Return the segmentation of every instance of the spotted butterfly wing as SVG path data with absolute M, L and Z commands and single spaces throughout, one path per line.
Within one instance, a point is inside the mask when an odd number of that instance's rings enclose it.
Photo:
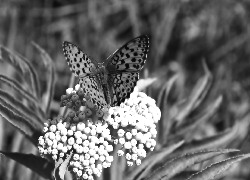
M 111 92 L 112 105 L 115 106 L 120 105 L 125 99 L 129 97 L 131 93 L 134 89 L 139 78 L 139 72 L 143 67 L 146 61 L 147 55 L 149 48 L 149 39 L 146 35 L 142 35 L 130 41 L 117 50 L 114 54 L 110 56 L 106 62 L 106 68 L 109 74 L 108 79 L 109 88 Z
M 75 45 L 71 43 L 65 41 L 64 43 L 63 41 L 63 51 L 66 59 L 71 71 L 72 71 L 74 75 L 79 77 L 79 82 L 84 92 L 90 96 L 90 100 L 92 103 L 97 105 L 102 108 L 106 106 L 107 106 L 107 104 L 105 100 L 104 93 L 101 87 L 101 83 L 96 74 L 97 72 L 97 64 L 95 61 L 91 61 L 89 57 L 84 53 L 83 54 L 82 50 Z
M 146 61 L 147 55 L 149 48 L 149 38 L 145 35 L 143 35 L 133 39 L 114 52 L 111 56 L 108 57 L 105 63 L 106 67 L 106 69 L 110 72 L 108 73 L 135 72 L 139 72 L 143 67 Z
M 115 74 L 110 74 L 109 77 L 110 91 L 112 102 L 112 106 L 118 106 L 128 98 L 136 85 L 137 80 L 138 82 L 139 77 L 139 73 L 137 72 L 123 72 L 125 73 Z
M 149 46 L 149 41 L 147 36 L 143 35 L 132 40 L 127 43 L 111 55 L 105 62 L 104 71 L 98 67 L 98 65 L 95 61 L 91 61 L 86 54 L 85 54 L 76 46 L 68 42 L 64 42 L 63 45 L 64 54 L 66 58 L 71 71 L 80 78 L 80 83 L 85 92 L 89 94 L 92 102 L 102 108 L 108 105 L 114 106 L 119 105 L 127 98 L 133 90 L 139 78 L 139 72 L 143 67 L 145 63 Z
M 63 43 L 63 51 L 66 59 L 71 71 L 72 71 L 75 76 L 80 76 L 84 77 L 91 74 L 94 74 L 96 69 L 97 64 L 95 61 L 91 61 L 89 57 L 84 53 L 83 53 L 81 49 L 75 45 L 69 42 L 65 41 Z

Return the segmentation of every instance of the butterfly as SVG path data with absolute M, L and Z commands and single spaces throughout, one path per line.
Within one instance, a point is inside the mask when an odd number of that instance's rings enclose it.
M 102 63 L 98 63 L 94 60 L 91 60 L 80 48 L 73 44 L 64 40 L 63 45 L 63 49 L 64 55 L 72 73 L 79 78 L 79 82 L 84 92 L 90 97 L 90 101 L 101 109 L 110 106 L 118 106 L 128 98 L 136 85 L 139 78 L 139 72 L 143 67 L 145 63 L 147 58 L 147 54 L 149 50 L 149 39 L 146 35 L 142 35 L 131 40 L 117 50 L 112 54 Z

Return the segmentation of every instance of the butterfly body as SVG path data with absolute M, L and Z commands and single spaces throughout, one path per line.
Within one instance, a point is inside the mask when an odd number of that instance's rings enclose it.
M 108 76 L 108 72 L 103 64 L 104 63 L 98 63 L 97 67 L 97 71 L 96 75 L 98 76 L 101 83 L 102 84 L 107 84 Z
M 133 90 L 139 77 L 139 72 L 143 67 L 146 60 L 149 44 L 148 36 L 144 35 L 136 38 L 130 41 L 120 48 L 107 58 L 107 60 L 102 63 L 97 63 L 96 61 L 92 60 L 75 45 L 71 43 L 67 42 L 63 42 L 63 51 L 70 69 L 74 74 L 74 75 L 79 77 L 79 82 L 85 93 L 89 95 L 92 102 L 98 106 L 99 108 L 103 108 L 110 105 L 115 106 L 119 105 L 127 98 Z
M 104 93 L 103 92 L 104 96 L 104 97 L 108 105 L 109 105 L 113 104 L 111 102 L 111 94 L 109 89 L 108 88 L 108 74 L 109 74 L 107 70 L 103 64 L 104 63 L 98 63 L 96 71 L 97 72 L 93 75 L 96 76 L 97 81 L 99 86 L 98 88 L 102 90 Z

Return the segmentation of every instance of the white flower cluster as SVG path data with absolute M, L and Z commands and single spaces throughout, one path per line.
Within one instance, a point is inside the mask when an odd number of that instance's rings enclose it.
M 39 144 L 38 148 L 40 153 L 42 156 L 51 155 L 54 160 L 56 161 L 60 158 L 66 159 L 66 154 L 70 154 L 70 152 L 73 152 L 73 156 L 69 163 L 69 167 L 74 173 L 78 178 L 87 179 L 89 180 L 94 179 L 93 175 L 101 176 L 102 168 L 110 167 L 114 157 L 110 154 L 113 152 L 113 147 L 110 143 L 111 139 L 110 131 L 107 124 L 101 122 L 97 122 L 94 124 L 90 120 L 85 123 L 81 122 L 76 123 L 72 123 L 64 122 L 63 119 L 60 119 L 56 121 L 52 121 L 45 123 L 44 132 L 44 136 L 39 136 Z
M 66 89 L 66 94 L 76 93 L 80 88 L 80 84 L 76 84 L 75 89 L 74 88 L 70 88 Z
M 135 90 L 126 101 L 118 107 L 106 108 L 100 109 L 91 102 L 90 98 L 78 84 L 73 88 L 66 89 L 66 94 L 61 97 L 61 106 L 65 106 L 70 110 L 65 117 L 58 117 L 45 123 L 44 131 L 44 135 L 39 138 L 38 148 L 41 155 L 47 157 L 51 158 L 57 161 L 60 159 L 66 160 L 68 154 L 72 154 L 69 164 L 69 169 L 76 179 L 86 179 L 90 180 L 94 179 L 94 175 L 100 176 L 103 168 L 110 167 L 113 160 L 113 152 L 115 143 L 121 147 L 117 152 L 118 156 L 125 156 L 128 166 L 135 164 L 140 165 L 142 159 L 146 157 L 147 152 L 154 149 L 156 143 L 155 139 L 157 134 L 156 128 L 156 124 L 159 120 L 161 115 L 159 108 L 155 105 L 155 101 L 144 93 Z
M 134 163 L 140 166 L 141 162 L 141 158 L 145 158 L 148 150 L 153 150 L 156 144 L 155 140 L 157 133 L 156 124 L 159 120 L 161 115 L 160 110 L 156 105 L 154 100 L 146 95 L 145 93 L 135 90 L 126 101 L 119 106 L 121 107 L 114 107 L 109 109 L 109 116 L 106 120 L 108 124 L 114 128 L 117 132 L 117 139 L 114 140 L 115 144 L 120 144 L 125 149 L 120 149 L 117 153 L 119 157 L 125 155 L 127 162 L 128 166 L 132 166 Z

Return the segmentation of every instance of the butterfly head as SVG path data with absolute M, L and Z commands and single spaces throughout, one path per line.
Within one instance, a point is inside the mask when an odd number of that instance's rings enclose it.
M 104 62 L 100 63 L 97 64 L 97 69 L 102 70 L 104 70 L 105 69 Z

